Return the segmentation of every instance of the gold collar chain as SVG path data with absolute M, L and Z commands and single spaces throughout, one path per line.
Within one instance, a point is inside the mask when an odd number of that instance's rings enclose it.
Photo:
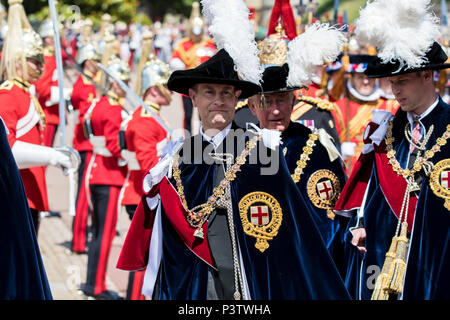
M 446 131 L 444 132 L 442 136 L 436 139 L 436 144 L 429 150 L 425 151 L 424 156 L 420 156 L 420 152 L 418 155 L 413 165 L 412 169 L 405 169 L 401 168 L 400 164 L 395 157 L 396 152 L 393 148 L 394 137 L 392 135 L 393 122 L 391 121 L 389 124 L 386 134 L 386 144 L 387 156 L 389 160 L 389 163 L 397 174 L 402 176 L 406 179 L 412 177 L 424 167 L 431 170 L 429 160 L 434 157 L 435 153 L 440 152 L 442 146 L 443 146 L 447 143 L 447 139 L 450 138 L 450 125 L 447 125 Z M 431 126 L 427 135 L 429 139 L 430 134 L 432 130 Z
M 184 188 L 182 184 L 180 176 L 181 172 L 179 168 L 178 159 L 179 161 L 179 155 L 174 156 L 173 171 L 173 176 L 176 182 L 177 191 L 187 212 L 186 220 L 192 228 L 195 228 L 194 236 L 201 238 L 205 237 L 204 236 L 202 228 L 204 224 L 217 205 L 217 201 L 225 194 L 225 190 L 236 177 L 236 173 L 240 171 L 240 167 L 246 162 L 246 159 L 252 149 L 256 147 L 257 143 L 261 138 L 261 135 L 257 135 L 250 140 L 246 142 L 246 146 L 240 155 L 236 157 L 235 164 L 230 167 L 225 173 L 224 178 L 217 187 L 214 188 L 213 193 L 208 199 L 206 203 L 197 206 L 190 210 L 188 207 L 184 193 Z
M 312 152 L 318 138 L 318 134 L 311 133 L 310 135 L 309 133 L 309 138 L 306 143 L 306 146 L 303 147 L 303 152 L 300 157 L 300 159 L 296 162 L 297 166 L 294 172 L 291 176 L 294 182 L 297 183 L 300 181 L 300 177 L 303 173 L 303 169 L 307 166 L 307 162 L 311 159 L 309 157 Z

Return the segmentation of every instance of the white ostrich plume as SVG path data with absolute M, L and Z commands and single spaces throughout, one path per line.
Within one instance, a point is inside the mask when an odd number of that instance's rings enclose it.
M 330 27 L 328 23 L 321 24 L 317 22 L 306 28 L 305 32 L 299 35 L 289 43 L 286 61 L 289 67 L 289 73 L 287 81 L 287 86 L 296 86 L 300 87 L 311 83 L 311 81 L 315 74 L 316 67 L 322 65 L 327 62 L 331 62 L 335 61 L 341 51 L 342 46 L 347 42 L 346 38 L 340 29 L 334 27 Z
M 209 23 L 209 29 L 214 39 L 214 41 L 218 49 L 225 49 L 234 61 L 235 68 L 242 80 L 249 81 L 259 85 L 263 74 L 263 68 L 260 64 L 255 36 L 253 27 L 249 20 L 249 10 L 242 0 L 202 0 L 202 13 Z
M 440 34 L 439 27 L 439 20 L 430 9 L 430 0 L 374 0 L 376 1 L 367 3 L 366 7 L 360 10 L 360 16 L 357 20 L 355 33 L 360 40 L 375 46 L 378 50 L 378 55 L 384 64 L 398 60 L 401 68 L 406 65 L 407 68 L 414 68 L 419 67 L 427 61 L 425 55 Z

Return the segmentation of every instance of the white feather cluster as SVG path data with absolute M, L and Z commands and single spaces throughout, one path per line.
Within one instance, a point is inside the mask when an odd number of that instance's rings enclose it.
M 426 60 L 425 55 L 440 34 L 439 27 L 439 19 L 430 10 L 430 0 L 374 0 L 376 1 L 367 3 L 366 7 L 360 10 L 360 16 L 357 20 L 355 33 L 360 40 L 375 46 L 378 50 L 378 55 L 383 63 L 388 63 L 398 59 L 401 67 L 414 68 L 421 66 Z
M 243 80 L 249 81 L 259 85 L 262 77 L 263 69 L 259 61 L 257 45 L 255 39 L 253 26 L 249 20 L 249 10 L 242 0 L 202 0 L 202 12 L 204 16 L 208 21 L 211 34 L 218 49 L 225 49 L 232 58 L 235 64 L 235 69 Z
M 335 61 L 341 51 L 342 47 L 347 41 L 341 30 L 334 27 L 330 27 L 327 23 L 321 24 L 317 22 L 306 28 L 305 32 L 299 35 L 289 43 L 286 61 L 289 67 L 289 73 L 287 81 L 287 86 L 296 86 L 300 87 L 311 83 L 311 81 L 315 74 L 316 67 L 322 65 L 326 62 L 331 62 Z

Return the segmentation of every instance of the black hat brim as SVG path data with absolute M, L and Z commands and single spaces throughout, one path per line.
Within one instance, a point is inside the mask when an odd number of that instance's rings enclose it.
M 381 59 L 378 57 L 374 60 L 368 64 L 365 74 L 370 78 L 379 78 L 395 76 L 410 73 L 422 71 L 427 70 L 440 70 L 445 69 L 450 67 L 450 63 L 446 63 L 448 57 L 437 42 L 435 41 L 425 56 L 427 58 L 428 62 L 422 66 L 417 68 L 408 68 L 406 67 L 400 68 L 400 64 L 398 61 L 394 61 L 387 63 L 383 63 Z
M 261 91 L 261 87 L 249 81 L 239 80 L 223 79 L 211 77 L 204 77 L 186 76 L 182 75 L 174 77 L 169 83 L 167 87 L 171 90 L 185 95 L 189 95 L 189 89 L 194 87 L 194 85 L 201 83 L 217 84 L 221 84 L 232 85 L 238 90 L 242 91 L 238 99 L 245 99 L 256 94 Z M 176 73 L 177 71 L 173 72 Z
M 450 68 L 450 63 L 445 63 L 443 64 L 432 64 L 419 68 L 413 68 L 400 70 L 399 72 L 395 72 L 400 68 L 394 66 L 390 67 L 385 66 L 381 68 L 373 69 L 369 70 L 368 68 L 364 73 L 370 78 L 379 78 L 390 77 L 405 74 L 423 71 L 428 70 L 440 70 Z
M 168 88 L 173 91 L 186 95 L 189 95 L 189 88 L 192 88 L 194 85 L 202 83 L 217 84 L 225 84 L 234 86 L 237 90 L 241 90 L 242 92 L 239 98 L 245 99 L 261 91 L 261 87 L 257 84 L 247 81 L 241 79 L 235 69 L 234 61 L 225 49 L 221 49 L 209 59 L 195 68 L 191 69 L 173 71 L 168 81 Z

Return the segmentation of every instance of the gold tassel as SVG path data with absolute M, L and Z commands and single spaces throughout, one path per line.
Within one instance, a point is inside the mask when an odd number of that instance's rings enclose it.
M 389 280 L 391 279 L 388 274 L 388 272 L 393 261 L 396 256 L 396 249 L 397 245 L 398 237 L 393 237 L 389 250 L 386 254 L 384 263 L 381 272 L 376 281 L 375 287 L 372 295 L 371 300 L 387 300 L 389 296 L 389 292 L 387 290 L 389 287 Z
M 383 273 L 381 273 L 378 277 L 376 281 L 375 287 L 371 297 L 371 300 L 388 300 L 389 296 L 389 294 L 384 288 L 388 280 L 387 278 L 387 274 Z
M 398 237 L 396 253 L 396 257 L 391 265 L 388 273 L 389 277 L 389 292 L 393 293 L 398 294 L 402 292 L 403 282 L 406 271 L 406 253 L 408 240 L 406 234 L 407 236 L 407 228 L 408 224 L 403 221 L 400 236 Z

